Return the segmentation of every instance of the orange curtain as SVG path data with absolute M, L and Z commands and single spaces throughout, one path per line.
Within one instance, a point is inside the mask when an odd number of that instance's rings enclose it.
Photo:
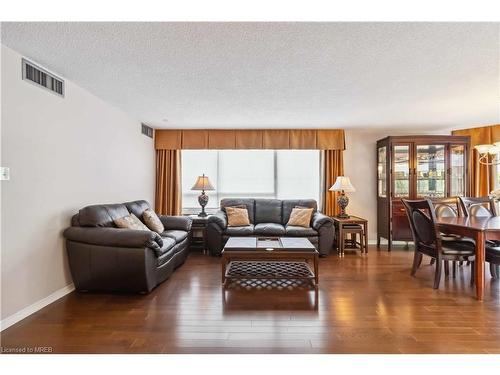
M 473 147 L 480 144 L 490 144 L 499 141 L 498 136 L 500 132 L 500 125 L 491 125 L 482 127 L 458 130 L 452 132 L 453 135 L 464 136 L 470 136 L 471 142 L 470 156 L 471 164 L 471 190 L 470 195 L 476 197 L 487 196 L 493 188 L 493 169 L 485 165 L 479 163 L 479 153 Z
M 155 208 L 157 213 L 163 215 L 181 215 L 181 150 L 170 150 L 160 149 L 156 151 L 156 181 Z
M 337 176 L 342 176 L 344 172 L 343 167 L 343 150 L 323 150 L 324 178 L 324 182 L 323 213 L 329 216 L 334 216 L 339 214 L 340 210 L 337 203 L 337 199 L 338 193 L 327 190 L 335 183 Z

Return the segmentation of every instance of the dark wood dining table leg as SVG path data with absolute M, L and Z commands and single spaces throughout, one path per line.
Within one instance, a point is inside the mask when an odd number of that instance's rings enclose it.
M 475 270 L 476 296 L 478 300 L 482 301 L 484 296 L 485 278 L 484 265 L 485 267 L 485 234 L 481 231 L 477 231 L 475 236 L 476 250 L 476 255 L 474 264 L 476 268 Z

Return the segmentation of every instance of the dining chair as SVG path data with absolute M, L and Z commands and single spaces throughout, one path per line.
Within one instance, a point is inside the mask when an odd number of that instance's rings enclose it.
M 414 276 L 422 259 L 422 255 L 427 255 L 436 260 L 435 265 L 434 290 L 439 287 L 443 262 L 448 261 L 472 261 L 471 276 L 471 286 L 474 282 L 474 274 L 473 276 L 475 251 L 474 244 L 468 241 L 454 240 L 443 240 L 436 226 L 436 215 L 434 205 L 430 199 L 416 200 L 410 200 L 402 199 L 410 225 L 414 241 L 415 250 L 412 270 L 410 275 Z
M 481 217 L 498 216 L 494 200 L 489 197 L 460 197 L 461 207 L 466 216 L 473 217 Z M 500 279 L 500 241 L 491 241 L 486 241 L 485 256 L 485 260 L 490 263 L 490 274 L 493 279 Z
M 448 197 L 444 198 L 430 198 L 433 204 L 435 213 L 437 218 L 448 217 L 459 217 L 463 216 L 461 206 L 458 197 Z M 458 235 L 446 233 L 440 233 L 442 240 L 449 241 L 455 241 L 466 240 L 472 243 L 474 243 L 472 239 L 468 239 Z M 457 262 L 453 260 L 452 265 L 453 277 L 456 278 Z M 445 275 L 449 275 L 449 269 L 448 262 L 445 262 Z M 434 264 L 435 260 L 436 259 L 432 258 L 430 264 Z M 463 262 L 459 262 L 460 266 L 462 266 Z M 471 264 L 467 261 L 467 265 Z
M 497 216 L 496 208 L 495 203 L 492 198 L 486 197 L 459 197 L 460 204 L 463 212 L 465 216 L 482 217 Z

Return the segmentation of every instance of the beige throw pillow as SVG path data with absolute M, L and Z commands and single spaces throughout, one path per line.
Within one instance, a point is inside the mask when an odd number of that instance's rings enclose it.
M 248 210 L 246 208 L 226 207 L 226 211 L 228 219 L 228 226 L 231 227 L 245 226 L 250 225 L 248 214 Z
M 165 230 L 164 226 L 159 218 L 155 212 L 151 209 L 148 209 L 144 211 L 143 215 L 143 219 L 147 227 L 151 230 L 159 234 L 163 233 Z
M 288 222 L 287 225 L 296 226 L 306 227 L 306 228 L 310 227 L 310 223 L 314 208 L 293 208 Z
M 131 229 L 149 231 L 151 230 L 143 224 L 133 213 L 121 218 L 115 219 L 114 222 L 119 228 Z
M 224 207 L 223 209 L 225 212 L 228 207 L 231 208 L 236 208 L 247 209 L 247 206 L 243 204 L 244 205 L 228 206 Z

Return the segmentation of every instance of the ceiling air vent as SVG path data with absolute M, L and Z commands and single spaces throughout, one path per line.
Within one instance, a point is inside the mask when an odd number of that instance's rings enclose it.
M 50 91 L 59 96 L 64 97 L 64 81 L 60 78 L 37 66 L 31 62 L 24 59 L 22 59 L 22 73 L 23 80 L 25 80 L 42 87 Z
M 141 129 L 142 134 L 143 134 L 151 138 L 153 138 L 154 133 L 154 129 L 144 124 L 141 124 Z

